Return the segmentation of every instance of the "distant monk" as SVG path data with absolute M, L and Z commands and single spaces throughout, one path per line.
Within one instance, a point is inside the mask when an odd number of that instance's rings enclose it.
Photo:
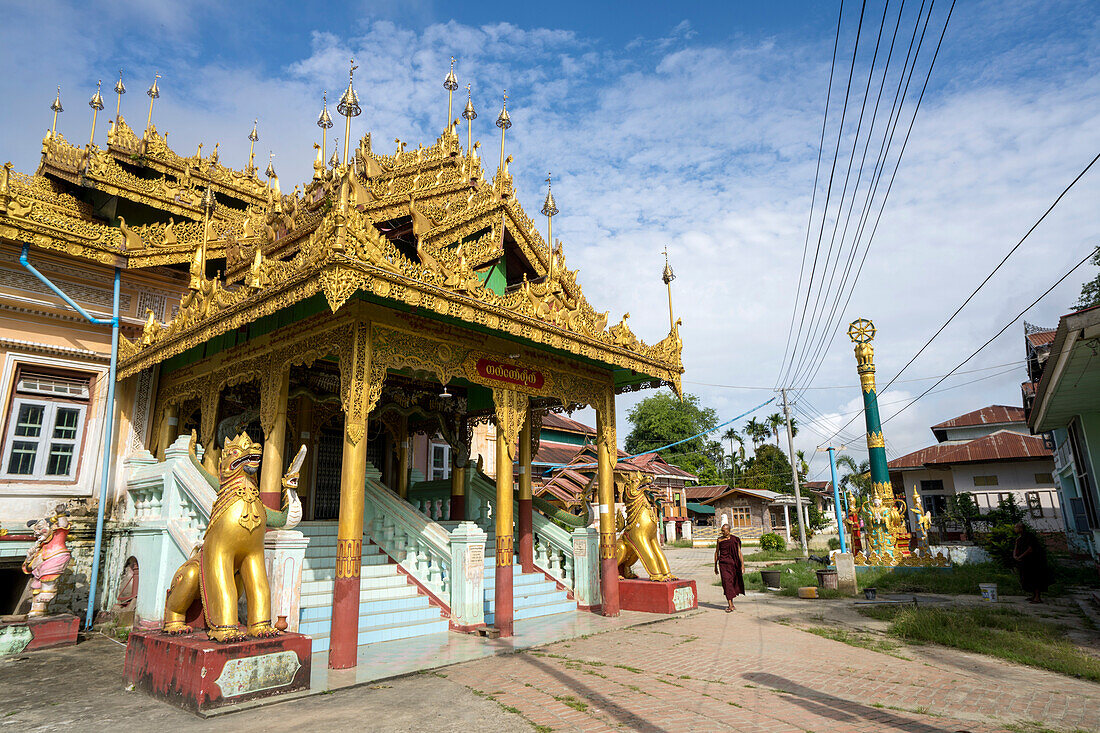
M 744 562 L 741 550 L 741 543 L 738 537 L 731 535 L 729 524 L 723 524 L 720 531 L 720 536 L 716 546 L 715 559 L 715 573 L 720 575 L 725 596 L 728 602 L 727 613 L 734 611 L 735 607 L 733 601 L 735 597 L 745 593 L 743 574 L 744 570 Z
M 1022 523 L 1017 523 L 1014 528 L 1017 535 L 1017 539 L 1014 547 L 1013 558 L 1016 562 L 1022 588 L 1033 596 L 1027 600 L 1031 603 L 1042 603 L 1041 593 L 1051 585 L 1050 572 L 1047 562 L 1045 548 L 1041 540 L 1028 528 Z

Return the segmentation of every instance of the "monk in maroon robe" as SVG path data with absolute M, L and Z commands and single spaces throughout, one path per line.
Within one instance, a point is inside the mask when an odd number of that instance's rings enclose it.
M 741 549 L 741 541 L 737 536 L 731 535 L 729 524 L 724 524 L 721 528 L 715 554 L 715 573 L 720 575 L 724 593 L 728 602 L 727 613 L 734 611 L 735 607 L 733 601 L 735 597 L 745 593 L 744 580 L 744 561 Z

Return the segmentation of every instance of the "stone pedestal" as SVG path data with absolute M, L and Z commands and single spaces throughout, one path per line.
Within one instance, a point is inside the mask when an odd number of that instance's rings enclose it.
M 668 614 L 698 608 L 698 599 L 695 580 L 653 581 L 638 579 L 619 579 L 620 609 L 626 610 Z
M 223 644 L 209 640 L 203 632 L 181 636 L 170 636 L 158 631 L 135 631 L 130 634 L 124 668 L 126 678 L 135 688 L 163 701 L 199 714 L 224 706 L 310 688 L 311 637 L 293 633 L 286 633 L 270 639 L 251 639 L 241 642 Z
M 843 593 L 847 595 L 856 595 L 858 591 L 853 553 L 834 553 L 833 560 L 836 565 L 837 571 L 838 589 Z
M 676 525 L 674 521 L 667 519 L 664 525 L 665 529 L 665 538 L 668 543 L 674 542 L 676 538 Z
M 55 614 L 46 616 L 27 618 L 23 620 L 10 622 L 0 622 L 0 656 L 24 652 L 76 644 L 80 623 L 78 618 L 71 614 Z
M 692 524 L 690 520 L 685 520 L 682 524 L 682 538 L 686 540 L 691 540 L 693 536 L 692 533 Z
M 452 573 L 450 594 L 451 616 L 452 627 L 461 631 L 470 631 L 485 626 L 484 611 L 484 594 L 485 546 L 487 535 L 474 522 L 462 521 L 450 534 Z
M 573 529 L 572 536 L 574 563 L 574 599 L 581 610 L 593 610 L 601 605 L 600 581 L 599 534 L 595 527 Z
M 301 595 L 301 581 L 305 552 L 310 540 L 302 532 L 295 530 L 268 530 L 265 535 L 265 560 L 271 593 L 272 626 L 276 623 L 278 616 L 286 616 L 289 631 L 296 632 L 299 626 Z

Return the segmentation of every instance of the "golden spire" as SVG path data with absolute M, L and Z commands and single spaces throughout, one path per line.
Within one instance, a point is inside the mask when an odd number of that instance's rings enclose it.
M 150 102 L 146 129 L 143 137 L 147 136 L 151 125 L 151 119 L 154 101 L 160 96 L 159 88 L 157 80 L 160 78 L 160 74 L 156 73 L 152 84 L 146 93 L 150 98 Z
M 454 90 L 458 89 L 458 82 L 454 72 L 455 58 L 452 56 L 450 60 L 451 63 L 450 70 L 443 83 L 443 87 L 448 91 L 448 111 L 446 125 L 446 129 L 450 130 L 453 120 L 452 116 L 453 108 L 453 94 Z
M 477 118 L 477 114 L 472 103 L 471 86 L 468 82 L 466 86 L 466 90 L 468 94 L 468 101 L 461 116 L 468 121 L 468 141 L 467 152 L 469 153 L 472 149 L 472 121 Z
M 104 108 L 103 100 L 100 92 L 101 84 L 101 80 L 97 80 L 97 89 L 89 101 L 89 105 L 93 110 L 93 117 L 91 133 L 89 144 L 94 144 L 94 138 L 98 112 Z
M 339 142 L 339 137 L 334 140 L 334 150 L 328 162 L 329 166 L 330 167 L 335 170 L 339 165 L 339 158 L 338 154 Z
M 51 127 L 50 137 L 51 139 L 55 136 L 56 130 L 56 121 L 58 113 L 63 112 L 63 107 L 60 98 L 60 85 L 57 88 L 57 94 L 50 108 L 53 112 L 53 121 Z
M 668 258 L 667 245 L 664 249 L 665 263 L 662 275 L 662 279 L 666 286 L 668 294 L 668 300 L 670 323 L 670 332 L 675 330 L 674 318 L 673 313 L 671 294 L 671 282 L 675 279 L 675 275 L 669 263 Z
M 500 151 L 500 156 L 499 169 L 503 170 L 504 166 L 505 146 L 505 132 L 513 125 L 506 109 L 507 93 L 504 89 L 503 98 L 502 109 L 495 123 L 497 127 L 501 129 L 502 133 Z
M 273 161 L 274 155 L 273 151 L 269 151 L 269 164 L 264 174 L 269 178 L 277 178 L 277 175 L 273 166 Z
M 122 68 L 119 71 L 119 78 L 114 87 L 117 96 L 116 109 L 116 117 L 115 122 L 116 126 L 121 119 L 120 110 L 121 99 L 122 95 L 126 93 L 126 89 L 122 77 Z
M 205 280 L 206 264 L 206 256 L 208 240 L 210 218 L 216 206 L 216 200 L 213 190 L 207 185 L 200 202 L 204 215 L 203 238 L 201 247 L 197 253 L 192 265 L 191 280 L 190 287 L 195 290 L 201 290 L 201 283 Z
M 253 175 L 255 173 L 254 160 L 254 148 L 255 142 L 259 139 L 257 130 L 258 118 L 254 120 L 254 125 L 248 136 L 250 143 L 250 153 L 247 171 L 249 175 Z
M 556 203 L 552 194 L 551 174 L 548 172 L 546 180 L 548 187 L 547 194 L 543 205 L 541 211 L 548 219 L 548 229 L 547 240 L 550 252 L 548 272 L 549 279 L 553 278 L 555 256 L 552 235 L 552 222 L 553 216 L 559 213 Z
M 357 116 L 361 113 L 361 109 L 358 98 L 353 87 L 353 75 L 358 66 L 354 64 L 354 59 L 352 59 L 349 74 L 349 83 L 347 88 L 339 101 L 337 109 L 340 114 L 344 115 L 346 119 L 345 128 L 345 136 L 343 152 L 343 166 L 346 167 L 348 162 L 348 157 L 350 134 L 350 128 L 351 118 Z
M 327 155 L 327 130 L 333 127 L 333 122 L 327 108 L 327 89 L 323 93 L 323 108 L 317 120 L 317 126 L 322 129 L 322 136 L 321 157 L 322 163 Z

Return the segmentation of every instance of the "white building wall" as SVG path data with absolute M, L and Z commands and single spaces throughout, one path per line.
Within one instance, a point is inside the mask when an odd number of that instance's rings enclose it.
M 1036 482 L 1036 474 L 1050 475 L 1054 469 L 1053 460 L 1027 461 L 973 464 L 953 467 L 955 491 L 973 493 L 978 506 L 984 511 L 996 508 L 1001 494 L 1014 494 L 1018 506 L 1025 510 L 1025 520 L 1038 531 L 1049 532 L 1064 531 L 1061 508 L 1057 487 L 1050 478 L 1044 483 Z M 1040 499 L 1042 517 L 1032 517 L 1027 510 L 1026 494 L 1035 491 Z M 997 476 L 998 486 L 975 486 L 974 476 Z

